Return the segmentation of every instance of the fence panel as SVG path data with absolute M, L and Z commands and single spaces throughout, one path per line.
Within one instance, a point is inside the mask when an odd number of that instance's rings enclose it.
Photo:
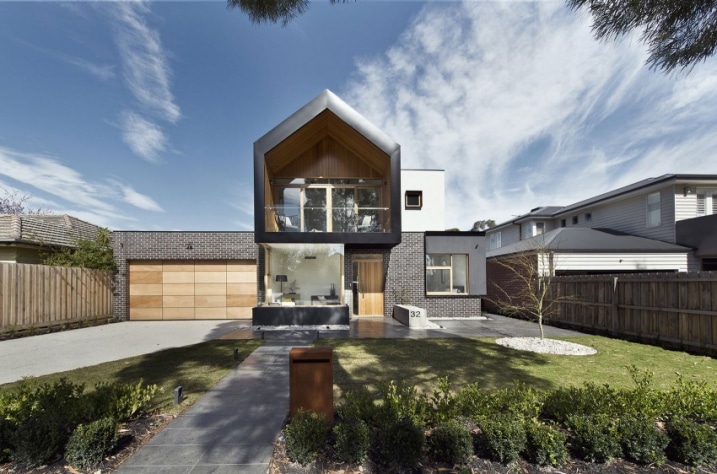
M 85 320 L 110 317 L 112 313 L 112 272 L 103 270 L 8 263 L 0 263 L 0 331 L 48 326 Z
M 580 329 L 609 333 L 616 336 L 631 337 L 713 354 L 717 354 L 717 273 L 712 272 L 664 274 L 625 274 L 590 276 L 561 276 L 552 278 L 551 294 L 567 296 L 573 300 L 558 304 L 556 313 L 551 316 L 551 320 Z

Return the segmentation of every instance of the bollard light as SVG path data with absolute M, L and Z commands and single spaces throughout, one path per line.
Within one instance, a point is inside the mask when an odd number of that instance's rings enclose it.
M 174 390 L 174 403 L 176 404 L 180 404 L 183 398 L 183 386 L 177 386 Z
M 233 352 L 233 356 L 235 361 L 239 361 L 239 352 L 238 348 L 234 348 Z

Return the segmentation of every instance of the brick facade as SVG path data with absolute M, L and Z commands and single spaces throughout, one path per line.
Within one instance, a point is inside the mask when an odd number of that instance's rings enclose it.
M 250 232 L 164 232 L 142 231 L 120 231 L 112 233 L 112 243 L 118 270 L 115 276 L 114 297 L 114 315 L 119 320 L 128 320 L 129 296 L 129 260 L 252 260 L 257 262 L 257 291 L 258 301 L 264 301 L 266 292 L 264 285 L 265 261 L 265 250 L 254 242 L 254 234 Z M 391 249 L 346 249 L 344 263 L 346 300 L 353 315 L 352 282 L 353 256 L 359 254 L 379 254 L 383 256 L 384 276 L 384 315 L 391 318 L 393 305 L 404 301 L 427 309 L 429 317 L 468 317 L 481 315 L 481 299 L 477 296 L 425 296 L 425 234 L 420 232 L 402 233 L 402 243 Z
M 260 246 L 254 244 L 254 232 L 165 232 L 143 231 L 114 231 L 111 236 L 112 244 L 117 270 L 114 283 L 114 314 L 116 319 L 123 321 L 128 320 L 129 298 L 129 286 L 128 277 L 130 260 L 248 260 L 257 261 Z M 258 297 L 263 298 L 263 266 L 257 265 L 257 281 Z
M 402 243 L 393 248 L 385 261 L 386 274 L 385 293 L 385 316 L 392 317 L 392 309 L 394 304 L 399 304 L 403 298 L 411 304 L 426 309 L 430 318 L 451 317 L 472 317 L 481 315 L 481 297 L 474 295 L 426 296 L 425 289 L 425 234 L 421 232 L 402 233 Z

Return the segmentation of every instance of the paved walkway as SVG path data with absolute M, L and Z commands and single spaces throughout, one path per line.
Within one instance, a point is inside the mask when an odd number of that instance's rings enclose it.
M 293 347 L 310 346 L 315 338 L 424 338 L 471 337 L 536 336 L 539 328 L 533 323 L 492 315 L 485 319 L 434 320 L 444 329 L 411 330 L 391 318 L 369 318 L 353 319 L 347 331 L 252 331 L 250 321 L 199 321 L 127 322 L 0 342 L 0 384 L 16 380 L 25 375 L 38 375 L 62 371 L 217 338 L 245 339 L 262 338 L 267 341 L 187 410 L 170 423 L 115 472 L 124 473 L 266 473 L 273 451 L 273 443 L 281 429 L 288 410 L 289 394 L 289 350 Z M 574 331 L 545 327 L 547 337 L 582 335 Z

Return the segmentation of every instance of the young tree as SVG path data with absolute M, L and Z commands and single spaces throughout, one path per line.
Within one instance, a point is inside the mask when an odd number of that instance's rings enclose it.
M 490 263 L 505 271 L 506 278 L 502 281 L 493 283 L 494 296 L 489 297 L 489 301 L 497 307 L 499 312 L 511 316 L 520 316 L 535 320 L 538 324 L 540 332 L 540 338 L 544 339 L 544 330 L 543 323 L 556 312 L 559 303 L 574 299 L 573 297 L 555 294 L 551 289 L 552 281 L 554 274 L 554 261 L 553 252 L 543 245 L 536 245 L 535 248 L 503 258 L 492 259 Z
M 642 30 L 642 39 L 648 47 L 649 55 L 647 63 L 653 67 L 669 72 L 676 68 L 684 69 L 713 55 L 717 46 L 717 0 L 567 0 L 568 6 L 574 10 L 583 8 L 589 10 L 593 18 L 593 32 L 598 39 L 609 39 L 618 37 L 636 29 Z
M 46 265 L 90 268 L 94 269 L 115 270 L 116 268 L 109 236 L 109 231 L 101 228 L 95 240 L 83 239 L 78 239 L 76 249 L 64 248 L 58 252 L 47 255 L 43 262 Z
M 19 191 L 15 190 L 11 192 L 0 186 L 0 190 L 3 194 L 0 198 L 0 214 L 11 214 L 18 215 L 22 214 L 29 215 L 36 214 L 34 215 L 46 214 L 50 212 L 43 209 L 29 209 L 26 207 L 26 203 L 32 196 L 28 194 L 19 195 Z

